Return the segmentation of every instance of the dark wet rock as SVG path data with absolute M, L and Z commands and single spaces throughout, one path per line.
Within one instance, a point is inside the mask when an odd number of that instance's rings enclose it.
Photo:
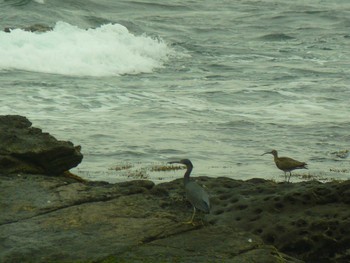
M 22 27 L 17 27 L 25 31 L 34 32 L 43 32 L 52 31 L 53 29 L 53 27 L 43 24 L 33 24 L 33 25 Z M 16 27 L 6 27 L 3 30 L 4 32 L 11 33 L 12 30 L 16 29 Z
M 5 174 L 16 173 L 27 173 L 38 174 L 57 175 L 78 165 L 84 156 L 80 153 L 80 146 L 74 146 L 70 141 L 59 141 L 49 134 L 42 132 L 40 128 L 31 127 L 31 122 L 25 117 L 14 115 L 7 115 L 5 116 L 0 116 L 0 171 Z
M 349 211 L 350 205 L 350 181 L 322 183 L 317 181 L 300 182 L 295 184 L 277 183 L 261 179 L 253 179 L 246 181 L 233 180 L 226 178 L 213 179 L 204 177 L 199 181 L 207 187 L 211 194 L 211 199 L 213 207 L 211 214 L 205 217 L 209 225 L 227 225 L 231 227 L 252 233 L 258 236 L 267 244 L 273 245 L 280 251 L 293 257 L 309 262 L 350 262 L 350 215 Z M 174 197 L 180 196 L 181 188 L 181 179 L 180 181 L 155 186 L 152 192 L 169 192 L 169 197 L 174 199 L 170 201 L 164 201 L 163 206 L 174 208 L 176 202 L 181 202 Z
M 272 202 L 271 206 L 278 210 L 278 221 L 275 225 L 271 225 L 259 235 L 265 240 L 269 240 L 281 250 L 291 255 L 303 255 L 303 259 L 309 262 L 322 259 L 327 260 L 334 259 L 333 262 L 343 262 L 341 261 L 336 261 L 337 255 L 343 253 L 350 248 L 350 220 L 349 207 L 350 209 L 349 197 L 350 181 L 342 183 L 332 182 L 323 184 L 316 181 L 311 181 L 297 184 L 293 187 L 286 187 L 281 194 L 270 195 Z M 275 217 L 273 212 L 266 215 L 262 214 L 267 222 Z M 259 231 L 258 225 L 253 222 L 249 225 Z M 349 257 L 343 261 L 348 261 Z M 263 206 L 264 202 L 259 204 Z
M 191 216 L 192 208 L 184 196 L 182 179 L 157 185 L 150 181 L 142 180 L 111 184 L 104 182 L 80 182 L 68 177 L 59 176 L 51 177 L 40 175 L 1 175 L 0 180 L 1 197 L 0 202 L 0 262 L 55 262 L 59 261 L 132 262 L 348 262 L 350 245 L 350 222 L 349 217 L 350 195 L 350 181 L 323 183 L 314 181 L 292 184 L 280 183 L 259 179 L 243 181 L 226 178 L 211 178 L 205 177 L 195 178 L 211 193 L 212 213 L 208 215 L 198 213 L 198 223 L 202 219 L 204 223 L 195 226 L 183 224 Z
M 211 218 L 203 217 L 204 225 L 200 224 L 195 226 L 183 224 L 191 215 L 192 210 L 183 196 L 181 180 L 155 186 L 151 181 L 142 180 L 113 184 L 101 182 L 78 182 L 71 178 L 60 176 L 51 177 L 40 175 L 29 175 L 13 176 L 1 175 L 0 180 L 1 195 L 5 197 L 0 199 L 0 258 L 1 262 L 115 262 L 267 262 L 302 262 L 277 250 L 274 246 L 267 244 L 256 234 L 236 227 L 230 223 L 211 222 Z M 214 179 L 205 178 L 206 184 L 221 185 Z M 162 188 L 165 192 L 157 190 Z

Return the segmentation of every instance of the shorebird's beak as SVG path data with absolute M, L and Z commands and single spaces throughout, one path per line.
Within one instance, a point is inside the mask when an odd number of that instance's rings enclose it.
M 272 152 L 266 152 L 261 155 L 261 156 L 267 154 L 272 154 Z

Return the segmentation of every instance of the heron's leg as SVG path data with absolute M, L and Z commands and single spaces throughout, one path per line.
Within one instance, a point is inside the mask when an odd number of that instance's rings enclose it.
M 193 223 L 194 225 L 193 220 L 195 216 L 196 210 L 195 206 L 193 206 L 193 213 L 190 220 L 183 223 L 188 224 L 192 224 L 193 226 Z

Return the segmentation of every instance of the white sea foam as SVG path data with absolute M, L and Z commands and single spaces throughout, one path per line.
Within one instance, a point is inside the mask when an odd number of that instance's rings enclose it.
M 0 70 L 9 70 L 14 69 L 57 74 L 80 76 L 107 76 L 125 74 L 149 73 L 155 69 L 161 67 L 166 60 L 171 50 L 163 41 L 144 35 L 136 36 L 131 33 L 123 26 L 119 24 L 107 24 L 95 29 L 82 29 L 64 22 L 58 22 L 52 31 L 41 33 L 37 33 L 29 32 L 19 29 L 12 30 L 11 33 L 0 32 Z

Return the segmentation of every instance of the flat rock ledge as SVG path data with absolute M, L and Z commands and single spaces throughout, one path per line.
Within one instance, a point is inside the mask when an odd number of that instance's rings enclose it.
M 211 214 L 207 215 L 199 213 L 197 219 L 199 223 L 195 226 L 183 224 L 191 215 L 192 209 L 184 196 L 182 179 L 156 185 L 152 181 L 140 180 L 114 184 L 103 182 L 80 182 L 70 177 L 37 175 L 14 175 L 0 174 L 0 262 L 176 262 L 257 262 L 261 263 L 288 262 L 350 262 L 350 181 L 322 183 L 313 181 L 291 184 L 274 182 L 261 179 L 253 179 L 245 181 L 222 178 L 199 177 L 195 179 L 207 188 L 213 204 Z

